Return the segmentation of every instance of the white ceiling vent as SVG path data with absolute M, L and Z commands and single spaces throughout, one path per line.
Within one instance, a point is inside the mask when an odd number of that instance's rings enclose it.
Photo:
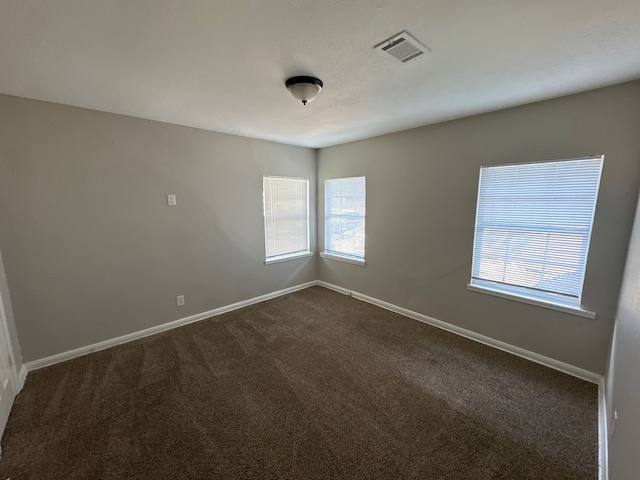
M 405 31 L 403 31 L 375 46 L 374 49 L 387 53 L 404 63 L 416 58 L 423 54 L 429 49 L 423 45 Z

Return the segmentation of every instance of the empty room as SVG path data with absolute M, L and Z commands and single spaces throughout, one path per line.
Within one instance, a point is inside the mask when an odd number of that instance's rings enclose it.
M 0 479 L 234 479 L 632 480 L 640 478 L 640 141 L 640 3 L 631 0 L 535 2 L 415 0 L 345 1 L 0 0 Z

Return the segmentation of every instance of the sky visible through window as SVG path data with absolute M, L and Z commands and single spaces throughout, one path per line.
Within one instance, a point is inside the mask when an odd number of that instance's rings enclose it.
M 325 181 L 325 251 L 361 258 L 364 258 L 365 248 L 365 219 L 366 209 L 365 186 L 365 177 L 356 177 L 352 178 L 332 179 Z

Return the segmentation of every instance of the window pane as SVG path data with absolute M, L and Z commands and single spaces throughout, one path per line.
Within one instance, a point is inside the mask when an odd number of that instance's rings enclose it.
M 293 253 L 309 251 L 308 201 L 308 180 L 276 177 L 264 177 L 264 192 L 265 246 L 267 259 Z
M 527 296 L 527 292 L 543 292 L 566 297 L 579 303 L 581 295 L 589 243 L 602 165 L 603 157 L 574 160 L 514 165 L 481 167 L 473 256 L 472 279 L 492 282 L 509 287 L 509 293 L 513 293 L 512 287 L 520 288 L 522 296 Z
M 361 258 L 364 258 L 365 246 L 365 218 L 366 212 L 365 177 L 346 178 L 325 180 L 325 251 Z

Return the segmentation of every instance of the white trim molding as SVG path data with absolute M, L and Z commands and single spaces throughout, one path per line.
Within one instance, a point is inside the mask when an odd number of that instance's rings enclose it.
M 405 308 L 326 282 L 317 280 L 308 282 L 211 310 L 118 337 L 32 361 L 23 365 L 19 375 L 19 381 L 23 383 L 27 372 L 31 371 L 64 361 L 169 330 L 251 305 L 317 285 L 352 297 L 464 337 L 524 358 L 599 385 L 602 381 L 602 376 L 577 367 L 477 333 Z
M 45 367 L 112 347 L 126 343 L 202 320 L 258 303 L 317 285 L 317 281 L 313 281 L 273 292 L 201 313 L 128 334 L 118 337 L 57 354 L 47 357 L 26 363 L 26 370 L 30 372 Z
M 576 308 L 568 306 L 551 303 L 549 302 L 508 293 L 489 288 L 489 287 L 479 285 L 469 284 L 467 290 L 486 294 L 510 300 L 554 310 L 579 316 L 591 319 L 596 319 L 596 313 L 591 311 L 585 310 L 581 308 Z
M 600 384 L 602 376 L 569 364 L 527 350 L 477 333 L 454 325 L 369 296 L 324 282 L 318 282 L 319 285 L 323 286 L 366 302 L 447 331 L 515 355 L 596 384 Z
M 419 313 L 395 305 L 387 302 L 322 281 L 317 281 L 318 285 L 352 297 L 433 326 L 520 357 L 589 382 L 598 385 L 598 446 L 599 480 L 608 480 L 608 434 L 606 416 L 606 390 L 603 376 L 560 361 L 527 350 L 477 333 Z
M 310 257 L 314 256 L 315 252 L 308 251 L 304 252 L 299 252 L 277 256 L 267 258 L 264 262 L 265 265 L 269 265 L 283 262 L 291 260 Z
M 342 287 L 327 283 L 323 281 L 319 281 L 318 280 L 317 285 L 337 292 L 345 295 L 350 296 L 351 295 L 351 291 Z
M 16 394 L 20 392 L 24 387 L 27 375 L 27 365 L 23 364 L 18 374 L 18 381 L 17 390 Z
M 608 439 L 609 432 L 607 418 L 606 387 L 606 382 L 603 376 L 601 377 L 598 386 L 598 440 L 599 480 L 609 480 L 608 469 Z
M 606 391 L 603 376 L 577 367 L 509 344 L 407 309 L 324 281 L 317 280 L 280 290 L 170 322 L 126 335 L 26 363 L 22 367 L 19 373 L 19 391 L 23 386 L 28 372 L 152 335 L 222 314 L 317 285 L 374 305 L 466 338 L 506 352 L 598 385 L 599 480 L 608 480 L 608 434 L 606 418 Z
M 342 262 L 364 267 L 366 264 L 366 260 L 360 258 L 323 251 L 324 252 L 320 252 L 320 257 L 323 258 Z

